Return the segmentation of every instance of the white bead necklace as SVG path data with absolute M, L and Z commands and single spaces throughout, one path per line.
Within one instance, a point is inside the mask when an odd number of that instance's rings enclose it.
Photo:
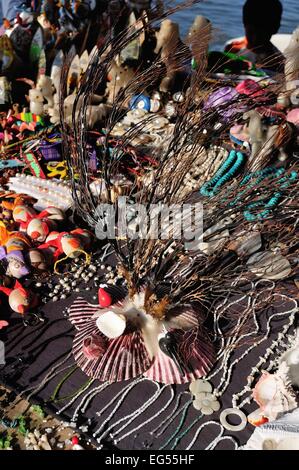
M 109 383 L 104 382 L 106 383 L 99 385 L 101 386 L 96 387 L 90 391 L 86 393 L 76 408 L 71 419 L 72 422 L 78 421 L 77 420 L 80 410 L 84 413 L 88 405 L 94 396 L 98 395 L 100 392 L 109 386 Z
M 179 406 L 180 400 L 183 395 L 186 395 L 189 399 L 189 395 L 190 395 L 188 391 L 184 391 L 178 395 L 173 409 L 167 417 L 155 428 L 150 432 L 151 435 L 155 435 L 157 437 L 161 436 L 166 429 L 179 413 L 181 410 L 181 408 L 178 412 L 177 410 Z M 157 431 L 161 428 L 162 428 L 158 434 Z M 188 403 L 191 403 L 190 399 Z
M 119 442 L 127 437 L 140 429 L 148 424 L 156 418 L 156 417 L 161 415 L 169 406 L 173 400 L 174 396 L 174 392 L 172 388 L 170 387 L 169 387 L 171 394 L 170 398 L 169 399 L 165 405 L 157 412 L 152 416 L 146 420 L 130 431 L 129 431 L 125 434 L 119 437 L 119 438 L 113 441 L 117 444 L 119 443 Z M 122 428 L 116 431 L 118 435 Z M 165 385 L 164 389 L 167 387 Z M 115 433 L 113 437 L 117 434 Z M 161 392 L 162 394 L 162 390 L 161 388 Z
M 118 434 L 122 430 L 126 428 L 140 415 L 150 406 L 157 400 L 161 393 L 161 390 L 158 383 L 153 382 L 157 387 L 157 389 L 154 395 L 149 398 L 143 405 L 136 410 L 130 414 L 120 419 L 115 423 L 114 423 L 109 427 L 107 431 L 109 431 L 114 428 L 117 424 L 119 424 L 125 420 L 128 420 L 120 429 L 114 433 L 116 434 L 110 434 L 110 436 L 113 440 L 114 436 L 114 435 Z M 113 442 L 115 443 L 113 444 L 117 444 L 118 440 Z M 101 439 L 105 436 L 102 434 Z M 106 436 L 106 431 L 105 434 Z M 118 439 L 121 440 L 123 439 Z
M 70 401 L 63 407 L 56 412 L 57 415 L 59 415 L 71 406 L 86 390 L 91 386 L 95 379 L 91 379 L 82 389 L 78 391 Z
M 101 411 L 96 413 L 98 415 L 96 416 L 101 416 L 106 409 L 111 406 L 114 401 L 120 396 L 121 396 L 119 400 L 117 402 L 115 407 L 109 415 L 96 430 L 93 434 L 93 437 L 97 437 L 98 435 L 104 427 L 110 420 L 111 418 L 115 413 L 121 405 L 127 395 L 133 387 L 140 382 L 147 380 L 148 379 L 142 378 L 138 378 L 128 385 L 110 400 L 106 405 Z

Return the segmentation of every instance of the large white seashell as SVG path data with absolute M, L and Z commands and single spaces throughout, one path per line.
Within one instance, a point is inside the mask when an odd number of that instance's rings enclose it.
M 289 413 L 285 414 L 269 424 L 267 423 L 260 427 L 256 428 L 247 443 L 239 448 L 243 450 L 299 450 L 299 443 L 298 426 L 299 428 L 298 414 L 299 410 L 297 409 Z
M 284 279 L 288 277 L 292 271 L 291 266 L 289 262 L 285 257 L 280 254 L 276 254 L 269 251 L 263 251 L 265 252 L 257 253 L 251 256 L 247 262 L 248 269 L 257 276 L 260 277 L 271 280 L 275 280 Z
M 97 328 L 107 337 L 111 339 L 116 338 L 122 335 L 125 330 L 126 326 L 126 321 L 124 316 L 116 313 L 112 311 L 107 311 L 99 316 L 96 321 Z

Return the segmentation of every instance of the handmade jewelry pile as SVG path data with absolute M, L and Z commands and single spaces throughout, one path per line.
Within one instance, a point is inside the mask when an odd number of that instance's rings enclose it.
M 24 6 L 14 24 L 6 24 L 6 38 L 13 61 L 3 80 L 8 93 L 1 116 L 0 209 L 1 308 L 0 326 L 9 338 L 11 318 L 21 314 L 24 326 L 35 326 L 46 319 L 42 308 L 55 302 L 59 311 L 73 326 L 72 365 L 68 354 L 46 373 L 42 386 L 68 367 L 81 370 L 87 379 L 56 413 L 74 409 L 70 421 L 76 425 L 94 400 L 105 405 L 95 414 L 102 419 L 84 431 L 101 448 L 109 438 L 116 445 L 133 437 L 136 448 L 176 448 L 182 440 L 185 449 L 198 448 L 198 436 L 209 426 L 220 430 L 214 441 L 205 443 L 208 450 L 226 440 L 239 447 L 238 435 L 252 425 L 263 427 L 298 409 L 299 354 L 296 320 L 298 309 L 298 208 L 297 197 L 299 173 L 298 40 L 298 28 L 293 34 L 285 55 L 284 76 L 270 75 L 253 64 L 223 53 L 218 64 L 209 48 L 213 25 L 204 17 L 196 17 L 185 40 L 180 37 L 179 26 L 168 17 L 183 5 L 161 12 L 160 2 L 118 2 L 118 20 L 112 24 L 110 7 L 96 10 L 94 18 L 89 2 L 61 6 L 46 2 L 38 13 Z M 28 50 L 37 52 L 30 76 L 21 77 L 14 37 L 20 28 L 34 35 Z M 145 383 L 156 390 L 128 415 L 113 419 L 126 397 Z M 108 403 L 102 397 L 115 382 L 127 381 Z M 135 426 L 133 421 L 162 399 L 160 409 Z M 13 105 L 12 96 L 16 96 L 16 83 L 28 98 Z M 247 448 L 269 448 L 253 436 Z M 36 47 L 39 31 L 47 32 L 47 41 Z M 55 404 L 60 386 L 73 374 L 72 368 L 62 380 L 52 400 Z M 93 24 L 101 24 L 100 40 L 94 37 Z M 177 430 L 160 442 L 175 421 Z M 230 424 L 229 415 L 239 416 L 240 424 Z M 291 447 L 299 449 L 299 439 L 292 436 Z M 271 447 L 280 448 L 280 441 L 271 437 Z M 170 392 L 168 402 L 162 400 L 163 391 Z M 253 400 L 257 405 L 256 410 L 248 409 Z M 39 386 L 30 395 L 41 392 Z

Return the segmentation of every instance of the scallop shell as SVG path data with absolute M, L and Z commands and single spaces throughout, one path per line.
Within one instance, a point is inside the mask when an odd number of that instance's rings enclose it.
M 143 339 L 139 333 L 135 331 L 130 334 L 125 334 L 115 339 L 109 339 L 100 332 L 96 326 L 96 316 L 99 311 L 99 307 L 88 303 L 85 299 L 79 296 L 71 306 L 69 319 L 75 327 L 77 331 L 73 344 L 73 354 L 76 362 L 83 372 L 89 376 L 102 381 L 117 382 L 131 379 L 142 374 L 150 367 L 152 363 L 145 346 Z M 93 335 L 93 341 L 97 346 L 97 357 L 91 358 L 86 356 L 86 339 L 89 339 Z
M 280 254 L 276 254 L 269 251 L 265 251 L 260 253 L 257 253 L 251 256 L 247 262 L 248 269 L 254 274 L 259 277 L 271 280 L 275 280 L 284 279 L 288 277 L 292 272 L 292 268 L 289 262 L 285 257 Z

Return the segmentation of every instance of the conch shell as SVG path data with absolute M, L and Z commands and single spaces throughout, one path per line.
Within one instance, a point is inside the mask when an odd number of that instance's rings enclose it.
M 252 395 L 254 399 L 259 406 L 259 418 L 257 414 L 257 410 L 249 415 L 248 420 L 252 425 L 261 425 L 264 417 L 265 418 L 270 421 L 275 420 L 279 414 L 291 411 L 298 407 L 297 403 L 296 396 L 290 384 L 288 373 L 289 373 L 289 368 L 286 363 L 282 363 L 275 374 L 271 374 L 265 371 L 257 383 L 253 391 Z
M 284 363 L 287 365 L 288 369 L 288 377 L 290 382 L 292 386 L 299 388 L 299 330 L 298 328 L 297 332 L 295 344 L 283 354 L 282 355 L 279 360 L 280 364 Z

